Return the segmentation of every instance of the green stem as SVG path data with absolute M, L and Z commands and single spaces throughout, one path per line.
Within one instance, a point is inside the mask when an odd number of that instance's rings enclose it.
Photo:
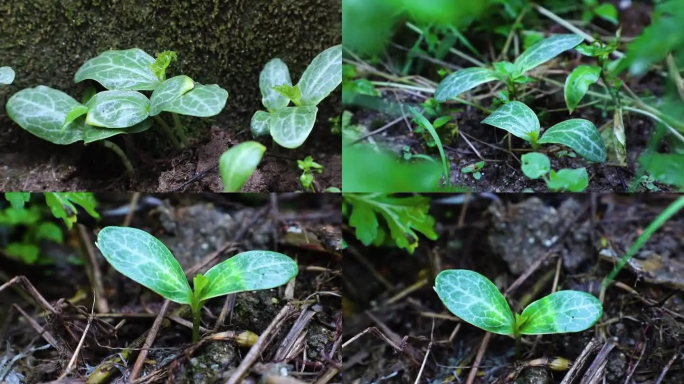
M 123 150 L 119 146 L 112 142 L 108 140 L 102 140 L 102 145 L 110 149 L 118 155 L 121 159 L 126 169 L 128 174 L 133 174 L 134 170 L 132 165 L 130 161 Z
M 157 115 L 155 116 L 154 117 L 155 121 L 159 124 L 164 132 L 168 137 L 176 149 L 179 150 L 183 149 L 183 147 L 176 137 L 173 133 L 171 129 L 165 121 L 158 115 Z
M 180 139 L 184 146 L 188 144 L 188 139 L 185 133 L 179 117 L 176 113 L 172 113 L 173 118 L 176 131 L 176 133 Z
M 507 82 L 508 90 L 509 96 L 508 94 L 509 101 L 514 101 L 517 99 L 515 83 L 514 82 L 510 77 L 507 77 Z
M 521 335 L 516 324 L 514 328 L 514 335 L 516 344 L 515 345 L 515 350 L 516 360 L 520 360 L 522 351 Z
M 627 263 L 640 249 L 658 229 L 674 215 L 684 207 L 684 196 L 681 196 L 655 218 L 632 245 L 607 277 L 603 281 L 601 285 L 600 297 L 600 301 L 603 302 L 606 288 L 614 279 L 619 272 Z
M 196 290 L 193 294 L 191 305 L 193 317 L 193 330 L 192 337 L 193 343 L 198 342 L 200 338 L 199 335 L 200 319 L 202 304 L 199 299 L 197 291 Z

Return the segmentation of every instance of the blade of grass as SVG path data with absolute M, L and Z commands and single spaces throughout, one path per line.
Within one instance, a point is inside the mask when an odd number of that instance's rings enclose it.
M 443 166 L 443 170 L 445 179 L 447 186 L 451 186 L 450 179 L 449 164 L 447 159 L 440 139 L 436 131 L 430 122 L 419 112 L 413 107 L 409 107 L 409 109 L 418 123 L 428 130 L 436 144 L 438 148 L 441 158 Z

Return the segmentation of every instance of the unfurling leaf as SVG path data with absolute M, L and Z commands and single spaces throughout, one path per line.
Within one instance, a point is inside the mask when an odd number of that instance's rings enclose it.
M 272 87 L 273 90 L 290 101 L 292 101 L 295 106 L 302 106 L 301 100 L 302 94 L 301 96 L 301 91 L 298 85 L 294 86 L 286 84 L 281 85 L 277 85 Z M 279 110 L 283 109 L 284 107 L 280 109 Z M 275 110 L 276 113 L 278 110 Z
M 165 51 L 158 55 L 154 63 L 150 65 L 150 68 L 157 79 L 161 82 L 166 81 L 166 70 L 172 61 L 177 61 L 177 56 L 176 52 L 172 51 Z
M 590 65 L 580 65 L 572 71 L 572 73 L 567 77 L 564 89 L 564 93 L 566 104 L 571 114 L 572 113 L 588 90 L 590 85 L 598 81 L 601 71 L 601 67 Z
M 219 161 L 219 168 L 224 188 L 226 192 L 239 192 L 244 184 L 254 172 L 261 160 L 267 148 L 257 142 L 250 141 L 241 143 L 235 146 L 223 153 Z

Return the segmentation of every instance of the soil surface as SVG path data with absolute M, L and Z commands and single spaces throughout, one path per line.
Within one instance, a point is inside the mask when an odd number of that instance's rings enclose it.
M 341 269 L 340 196 L 262 195 L 172 194 L 140 197 L 131 225 L 157 236 L 170 250 L 186 272 L 194 268 L 202 272 L 239 251 L 263 249 L 284 253 L 299 262 L 299 275 L 287 285 L 274 289 L 241 293 L 207 300 L 202 313 L 202 340 L 197 344 L 191 344 L 191 318 L 188 307 L 171 303 L 138 376 L 143 382 L 194 383 L 224 382 L 237 372 L 255 341 L 255 335 L 262 335 L 270 341 L 257 348 L 258 357 L 242 375 L 246 381 L 295 379 L 311 383 L 326 374 L 335 382 L 342 381 L 337 365 L 341 362 Z M 160 296 L 138 285 L 111 268 L 92 245 L 97 231 L 106 225 L 121 225 L 128 210 L 132 194 L 100 194 L 98 210 L 102 217 L 100 222 L 78 215 L 82 225 L 65 234 L 65 244 L 43 243 L 43 251 L 53 263 L 42 266 L 27 266 L 0 253 L 0 283 L 13 282 L 9 285 L 0 285 L 0 339 L 8 341 L 0 355 L 0 375 L 11 383 L 34 383 L 52 381 L 63 375 L 69 380 L 85 380 L 89 383 L 123 382 L 131 373 L 140 348 L 164 301 Z M 88 320 L 93 306 L 91 270 L 84 241 L 88 244 L 97 260 L 103 299 L 95 303 L 93 318 Z M 34 294 L 27 290 L 28 285 L 14 276 L 23 276 L 37 289 Z M 77 347 L 79 352 L 70 369 L 68 364 Z M 45 220 L 54 220 L 45 207 Z M 37 197 L 31 204 L 45 206 Z M 36 305 L 39 295 L 46 301 Z
M 674 195 L 614 195 L 526 194 L 474 195 L 466 207 L 439 201 L 450 196 L 432 194 L 431 213 L 435 218 L 439 239 L 432 241 L 421 236 L 418 248 L 410 255 L 395 248 L 366 247 L 356 240 L 352 229 L 344 235 L 350 245 L 344 262 L 344 335 L 345 349 L 343 367 L 346 382 L 423 383 L 465 383 L 474 363 L 479 367 L 473 383 L 553 384 L 561 382 L 569 374 L 567 363 L 582 365 L 567 383 L 580 383 L 582 376 L 597 373 L 598 382 L 623 384 L 629 374 L 636 383 L 653 383 L 664 373 L 661 383 L 677 384 L 684 381 L 684 366 L 681 359 L 684 304 L 684 213 L 677 214 L 653 235 L 607 289 L 603 305 L 603 316 L 594 327 L 579 333 L 532 336 L 523 336 L 522 358 L 516 362 L 513 337 L 490 334 L 458 319 L 445 308 L 432 288 L 436 274 L 444 269 L 465 269 L 477 271 L 492 280 L 503 293 L 512 287 L 507 297 L 512 309 L 518 313 L 531 302 L 558 290 L 580 290 L 599 296 L 600 283 L 616 263 L 615 255 L 622 256 L 653 219 L 678 197 Z M 515 281 L 524 275 L 520 285 L 513 287 Z M 478 350 L 483 357 L 475 363 Z M 585 347 L 589 353 L 580 358 Z
M 533 150 L 528 143 L 514 136 L 511 147 L 514 157 L 509 153 L 506 131 L 481 123 L 490 113 L 458 102 L 447 102 L 442 104 L 444 116 L 451 116 L 452 127 L 438 129 L 451 170 L 450 178 L 451 184 L 473 191 L 518 192 L 549 192 L 544 180 L 529 180 L 520 169 L 520 156 Z M 638 170 L 637 160 L 647 147 L 656 127 L 653 121 L 641 115 L 624 113 L 627 158 L 625 167 L 610 161 L 603 163 L 590 163 L 579 157 L 558 156 L 564 148 L 557 146 L 543 146 L 540 151 L 549 154 L 552 170 L 586 167 L 589 178 L 588 192 L 636 192 L 630 189 Z M 366 140 L 395 152 L 399 158 L 411 155 L 428 155 L 440 163 L 440 157 L 437 147 L 428 147 L 425 142 L 433 140 L 427 132 L 423 135 L 414 132 L 417 126 L 411 119 L 407 104 L 421 109 L 420 105 L 433 94 L 410 89 L 378 87 L 383 100 L 394 105 L 403 104 L 404 117 L 392 126 Z M 562 88 L 541 79 L 518 90 L 519 100 L 524 102 L 538 115 L 543 131 L 560 122 L 576 118 L 590 120 L 600 131 L 613 126 L 613 111 L 603 109 L 611 104 L 602 102 L 576 109 L 572 114 L 568 113 Z M 404 27 L 398 31 L 393 44 L 387 51 L 386 61 L 394 65 L 375 66 L 376 70 L 400 78 L 408 77 L 398 72 L 405 61 L 412 59 L 420 65 L 420 70 L 407 75 L 419 76 L 418 85 L 428 84 L 435 87 L 440 80 L 438 71 L 447 68 L 453 71 L 474 66 L 469 62 L 452 54 L 436 64 L 427 54 L 413 56 L 407 52 L 418 36 Z M 593 61 L 573 50 L 565 53 L 528 73 L 533 78 L 547 77 L 563 84 L 572 70 L 580 64 L 595 65 Z M 627 40 L 638 35 L 643 27 L 649 24 L 648 6 L 637 2 L 624 9 L 618 9 L 623 37 Z M 646 95 L 659 97 L 663 95 L 665 81 L 663 77 L 650 73 L 640 77 L 621 76 L 630 89 L 642 97 Z M 505 85 L 490 81 L 462 95 L 467 100 L 491 111 L 496 110 L 502 103 L 493 104 L 498 92 L 506 89 Z M 347 107 L 354 114 L 353 123 L 364 125 L 371 132 L 403 116 L 398 113 L 391 115 L 357 106 Z M 485 33 L 465 33 L 470 42 L 481 52 L 500 52 L 494 47 L 499 36 L 489 31 Z M 526 28 L 551 33 L 569 33 L 565 29 L 544 19 L 541 24 L 522 23 Z M 640 180 L 635 183 L 637 192 L 672 191 L 669 186 Z M 483 160 L 486 162 L 479 180 L 460 170 Z M 595 24 L 612 32 L 616 28 L 608 23 L 596 20 Z M 594 84 L 592 90 L 604 93 L 604 88 Z M 370 80 L 387 81 L 383 78 L 369 76 Z M 592 99 L 586 95 L 581 104 L 586 104 Z M 453 136 L 442 131 L 446 129 L 453 130 Z M 663 143 L 660 150 L 667 150 L 667 145 Z

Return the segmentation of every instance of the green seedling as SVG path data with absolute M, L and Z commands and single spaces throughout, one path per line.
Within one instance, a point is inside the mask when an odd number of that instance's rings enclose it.
M 465 174 L 471 173 L 473 177 L 476 181 L 480 179 L 482 175 L 480 171 L 485 165 L 485 161 L 481 161 L 474 164 L 472 164 L 462 168 L 461 172 Z
M 413 121 L 421 127 L 427 130 L 431 136 L 439 151 L 442 162 L 443 170 L 443 175 L 445 179 L 446 184 L 450 186 L 450 173 L 449 162 L 446 156 L 439 136 L 434 127 L 419 111 L 412 107 L 409 107 L 410 112 L 413 114 Z
M 323 166 L 315 162 L 311 156 L 307 156 L 304 160 L 297 160 L 298 168 L 303 171 L 302 175 L 300 177 L 300 182 L 305 190 L 315 192 L 315 188 L 313 186 L 314 177 L 314 173 L 322 173 Z
M 283 147 L 291 149 L 301 146 L 308 137 L 313 128 L 318 110 L 317 105 L 338 87 L 342 81 L 342 46 L 338 45 L 327 49 L 314 58 L 301 77 L 298 84 L 293 86 L 287 65 L 280 59 L 276 58 L 267 63 L 262 70 L 259 83 L 262 96 L 262 102 L 267 111 L 257 111 L 253 116 L 251 122 L 251 131 L 255 138 L 270 135 L 276 143 Z M 290 102 L 294 104 L 293 108 L 289 106 Z
M 602 162 L 606 160 L 606 149 L 605 144 L 599 132 L 592 122 L 582 119 L 570 119 L 557 124 L 546 130 L 541 138 L 539 138 L 541 129 L 539 120 L 534 112 L 522 102 L 512 100 L 495 111 L 482 122 L 504 130 L 517 137 L 529 142 L 534 150 L 538 149 L 541 144 L 558 144 L 566 146 L 586 160 L 594 162 Z
M 75 82 L 94 80 L 107 89 L 88 98 L 84 103 L 80 103 L 64 92 L 44 86 L 24 89 L 13 95 L 6 104 L 8 116 L 21 127 L 34 135 L 58 145 L 66 145 L 81 141 L 85 144 L 101 141 L 121 157 L 128 170 L 132 172 L 132 167 L 122 150 L 107 139 L 116 135 L 138 133 L 148 130 L 156 120 L 177 148 L 181 148 L 178 138 L 185 144 L 187 140 L 178 114 L 199 117 L 209 117 L 218 114 L 225 106 L 229 93 L 217 85 L 202 85 L 183 75 L 166 80 L 166 69 L 176 56 L 173 52 L 164 52 L 155 59 L 144 51 L 135 48 L 126 50 L 108 51 L 86 62 L 76 73 Z M 163 111 L 171 113 L 176 130 L 176 136 L 160 116 Z M 149 97 L 141 91 L 152 92 Z
M 348 64 L 344 64 L 342 70 L 342 101 L 343 105 L 347 105 L 352 104 L 357 95 L 380 96 L 380 94 L 372 83 L 372 82 L 364 78 L 357 78 L 357 72 L 355 66 Z
M 553 191 L 559 191 L 582 192 L 588 187 L 588 175 L 585 168 L 571 169 L 562 169 L 556 172 L 552 170 L 549 158 L 545 154 L 533 152 L 521 156 L 521 170 L 527 177 L 534 180 L 543 178 L 546 183 L 548 188 Z
M 512 63 L 506 61 L 494 63 L 492 69 L 479 67 L 462 69 L 451 74 L 441 81 L 435 92 L 435 99 L 440 103 L 457 97 L 461 94 L 482 84 L 498 80 L 507 85 L 508 89 L 507 99 L 516 100 L 516 84 L 527 83 L 533 81 L 525 73 L 554 58 L 563 52 L 573 48 L 582 42 L 582 37 L 572 34 L 564 34 L 550 37 L 536 43 L 527 49 Z
M 599 3 L 598 0 L 583 0 L 584 7 L 582 11 L 582 21 L 585 23 L 589 23 L 594 17 L 598 17 L 610 22 L 611 23 L 616 25 L 618 24 L 617 15 L 617 10 L 614 5 L 608 2 Z
M 155 237 L 142 230 L 131 228 L 110 226 L 104 228 L 99 232 L 96 245 L 113 268 L 129 278 L 159 294 L 166 299 L 177 303 L 190 305 L 193 315 L 193 342 L 199 341 L 200 312 L 206 300 L 224 295 L 246 291 L 270 289 L 285 284 L 299 273 L 297 263 L 287 256 L 276 252 L 256 250 L 240 253 L 208 270 L 205 274 L 198 274 L 193 278 L 194 292 L 180 265 L 165 245 Z
M 13 83 L 15 77 L 15 73 L 13 69 L 10 67 L 0 67 L 0 84 L 5 85 L 9 85 Z
M 516 356 L 520 358 L 520 343 L 521 335 L 536 335 L 579 332 L 586 330 L 595 324 L 602 315 L 603 310 L 600 301 L 592 295 L 584 292 L 568 290 L 556 292 L 528 305 L 521 314 L 514 314 L 505 298 L 490 280 L 477 272 L 466 270 L 444 270 L 437 275 L 434 288 L 444 305 L 455 315 L 464 321 L 489 332 L 514 337 L 516 341 Z
M 261 160 L 267 148 L 258 142 L 250 141 L 236 145 L 222 154 L 219 160 L 219 168 L 225 192 L 239 192 L 244 184 L 253 174 Z

